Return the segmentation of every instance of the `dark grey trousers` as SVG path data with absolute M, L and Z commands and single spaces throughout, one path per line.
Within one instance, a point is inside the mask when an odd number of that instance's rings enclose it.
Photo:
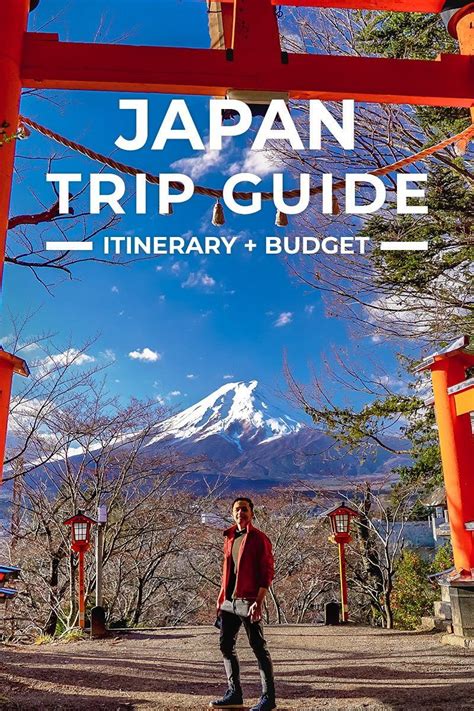
M 236 651 L 236 643 L 239 630 L 243 623 L 251 647 L 257 659 L 262 683 L 262 693 L 268 694 L 270 698 L 275 699 L 275 691 L 272 660 L 264 638 L 262 621 L 251 622 L 249 617 L 242 617 L 226 611 L 221 611 L 220 647 L 224 660 L 225 669 L 230 689 L 241 691 L 240 672 L 238 657 Z

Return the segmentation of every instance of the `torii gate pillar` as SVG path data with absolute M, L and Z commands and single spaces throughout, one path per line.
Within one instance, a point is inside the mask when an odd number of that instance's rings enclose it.
M 474 523 L 474 437 L 472 431 L 470 411 L 474 411 L 474 383 L 472 379 L 466 380 L 466 370 L 474 366 L 474 354 L 468 351 L 469 340 L 468 336 L 463 336 L 445 349 L 426 358 L 417 370 L 430 370 L 433 386 L 434 404 L 444 476 L 454 558 L 454 563 L 459 579 L 471 580 L 474 584 L 474 536 L 472 530 Z
M 467 349 L 469 338 L 464 336 L 443 350 L 426 358 L 417 370 L 430 369 L 433 388 L 435 414 L 438 427 L 441 457 L 445 484 L 455 568 L 455 572 L 448 576 L 449 590 L 454 635 L 443 636 L 443 642 L 464 646 L 474 646 L 474 438 L 471 421 L 471 414 L 474 410 L 474 377 L 466 379 L 467 369 L 474 367 L 474 354 Z
M 17 374 L 28 377 L 30 371 L 26 362 L 22 359 L 12 354 L 5 351 L 0 346 L 0 486 L 2 481 L 3 467 L 7 433 L 9 408 L 10 404 L 13 374 Z
M 461 54 L 470 56 L 474 56 L 474 3 L 469 0 L 464 0 L 464 4 L 460 7 L 458 6 L 451 10 L 446 10 L 441 13 L 444 21 L 449 32 L 454 38 L 458 40 Z M 474 106 L 470 108 L 471 120 L 474 124 Z M 448 0 L 445 5 L 451 4 Z
M 445 349 L 426 358 L 417 371 L 430 369 L 433 387 L 435 413 L 439 434 L 440 450 L 445 483 L 455 567 L 459 578 L 474 581 L 474 534 L 466 525 L 474 521 L 474 440 L 471 423 L 470 410 L 474 410 L 474 389 L 471 381 L 466 381 L 466 372 L 469 367 L 474 367 L 474 355 L 467 350 L 468 337 L 462 337 Z
M 17 133 L 19 117 L 19 109 L 22 85 L 21 80 L 21 70 L 23 43 L 26 31 L 30 6 L 30 0 L 2 0 L 1 7 L 0 32 L 0 126 L 3 131 L 0 136 L 0 166 L 0 291 L 2 283 L 5 247 L 8 223 L 9 207 L 14 165 L 15 145 L 17 140 L 8 140 Z

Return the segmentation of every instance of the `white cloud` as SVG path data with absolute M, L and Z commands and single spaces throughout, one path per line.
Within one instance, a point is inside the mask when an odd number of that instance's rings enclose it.
M 160 295 L 159 296 L 159 301 L 164 302 L 166 299 L 166 295 L 162 294 Z
M 157 272 L 159 272 L 163 270 L 163 266 L 161 265 L 157 266 L 155 267 L 157 268 L 155 268 Z
M 430 374 L 426 372 L 419 374 L 419 380 L 415 384 L 414 389 L 418 397 L 422 399 L 426 399 L 433 394 L 432 384 Z
M 20 397 L 12 397 L 10 404 L 10 410 L 8 426 L 9 426 L 9 432 L 14 434 L 19 435 L 31 430 L 38 425 L 34 422 L 39 420 L 38 416 L 40 412 L 43 418 L 54 410 L 54 404 L 46 399 L 35 398 L 27 399 L 23 399 Z
M 94 362 L 95 358 L 84 353 L 78 352 L 80 351 L 76 349 L 72 348 L 67 350 L 60 354 L 54 356 L 50 356 L 50 360 L 55 362 L 56 364 L 63 365 L 73 362 L 78 366 L 88 363 Z
M 24 344 L 20 344 L 16 349 L 16 354 L 20 354 L 20 355 L 29 352 L 33 351 L 39 348 L 39 344 L 35 342 L 29 342 Z
M 306 51 L 304 40 L 298 34 L 291 32 L 287 30 L 284 36 L 282 36 L 282 49 L 292 53 L 305 53 Z
M 177 390 L 174 390 L 169 393 L 169 395 L 172 397 L 176 397 L 181 395 L 181 391 Z
M 208 286 L 211 287 L 215 285 L 216 283 L 214 279 L 208 275 L 206 274 L 205 273 L 202 277 L 202 282 L 204 286 Z
M 315 306 L 313 305 L 306 305 L 304 310 L 306 314 L 311 315 L 312 315 L 315 309 Z
M 118 294 L 119 292 L 119 288 L 115 285 L 113 285 L 111 289 L 112 294 L 113 293 L 117 293 Z
M 398 337 L 427 338 L 431 341 L 442 340 L 451 328 L 453 320 L 468 314 L 468 307 L 464 308 L 458 304 L 468 304 L 472 288 L 472 270 L 468 271 L 462 266 L 457 266 L 431 281 L 429 287 L 423 295 L 407 288 L 406 293 L 381 295 L 365 307 L 374 331 L 372 341 L 376 343 L 394 334 Z M 455 295 L 452 305 L 446 298 L 446 293 Z
M 160 360 L 162 356 L 159 352 L 154 351 L 147 347 L 145 347 L 140 351 L 138 350 L 132 351 L 128 354 L 131 359 L 138 360 L 145 362 L 155 362 Z
M 116 356 L 115 352 L 112 349 L 108 348 L 101 352 L 100 355 L 107 360 L 111 361 L 115 361 L 116 360 Z
M 231 139 L 223 140 L 223 150 L 209 150 L 209 144 L 206 144 L 205 151 L 194 157 L 184 158 L 178 160 L 172 163 L 171 167 L 180 171 L 195 180 L 200 178 L 207 173 L 218 170 L 228 162 L 228 155 L 225 149 L 228 145 Z
M 203 271 L 201 270 L 197 272 L 191 272 L 186 280 L 180 285 L 184 288 L 196 288 L 194 287 L 213 288 L 216 284 L 215 279 Z
M 234 378 L 235 376 L 232 374 L 225 374 L 223 377 L 224 380 L 230 380 Z
M 454 307 L 448 306 L 434 294 L 432 289 L 432 293 L 424 295 L 399 295 L 395 294 L 379 297 L 365 307 L 370 321 L 376 332 L 372 336 L 371 340 L 375 343 L 383 342 L 385 333 L 389 335 L 394 333 L 401 337 L 422 337 L 427 336 L 433 340 L 445 332 L 446 326 L 455 315 L 461 313 L 461 309 Z
M 231 165 L 228 173 L 233 174 L 237 172 L 247 172 L 257 174 L 260 178 L 275 172 L 278 165 L 277 161 L 273 158 L 270 151 L 260 150 L 255 150 L 247 149 L 243 154 L 242 160 Z
M 95 358 L 74 348 L 70 348 L 60 353 L 53 355 L 49 355 L 43 359 L 38 364 L 38 373 L 40 377 L 43 377 L 52 374 L 55 369 L 74 365 L 75 366 L 80 366 L 94 362 Z
M 390 390 L 399 392 L 406 391 L 408 385 L 407 381 L 389 374 L 376 374 L 372 376 L 373 381 Z
M 197 375 L 192 373 L 188 374 L 186 376 L 187 379 L 192 380 L 197 378 Z
M 276 327 L 282 327 L 287 325 L 291 323 L 293 318 L 293 313 L 291 312 L 283 312 L 281 313 L 280 313 L 277 319 L 274 323 L 275 328 Z

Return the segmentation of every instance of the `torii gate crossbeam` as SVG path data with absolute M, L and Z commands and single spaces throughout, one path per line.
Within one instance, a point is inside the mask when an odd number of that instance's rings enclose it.
M 70 89 L 182 93 L 225 96 L 229 89 L 288 93 L 290 97 L 301 99 L 336 99 L 353 98 L 359 101 L 422 104 L 468 107 L 474 103 L 474 59 L 469 51 L 463 55 L 444 55 L 437 61 L 409 60 L 281 53 L 278 26 L 272 0 L 226 0 L 221 4 L 226 49 L 199 49 L 110 45 L 105 44 L 60 42 L 57 35 L 26 33 L 30 0 L 2 0 L 2 21 L 0 25 L 0 122 L 5 122 L 13 134 L 17 127 L 21 88 Z M 15 142 L 3 146 L 0 167 L 0 284 L 2 277 Z M 369 0 L 381 8 L 391 0 Z M 417 0 L 434 3 L 440 0 Z
M 288 92 L 290 98 L 336 100 L 350 98 L 365 102 L 413 104 L 470 107 L 474 97 L 474 58 L 460 55 L 444 55 L 437 61 L 411 60 L 341 56 L 294 54 L 286 55 L 284 64 L 279 56 L 236 55 L 229 61 L 227 51 L 216 50 L 73 43 L 58 41 L 58 36 L 28 33 L 25 41 L 21 74 L 22 85 L 28 88 L 102 90 L 225 96 L 231 88 L 267 92 Z
M 301 99 L 335 99 L 353 98 L 360 101 L 468 107 L 474 104 L 474 59 L 469 51 L 462 55 L 444 55 L 437 61 L 411 60 L 281 53 L 278 25 L 272 0 L 234 0 L 221 3 L 226 49 L 195 49 L 60 42 L 57 35 L 26 33 L 30 0 L 2 0 L 2 21 L 0 25 L 0 122 L 6 122 L 14 134 L 17 126 L 21 88 L 70 89 L 182 93 L 225 96 L 229 89 L 288 93 L 290 97 Z M 0 167 L 0 284 L 2 276 L 14 155 L 14 141 L 3 146 Z M 392 0 L 371 0 L 380 8 Z M 370 0 L 359 0 L 363 5 Z
M 400 12 L 439 13 L 443 8 L 444 4 L 444 0 L 271 0 L 274 5 L 302 7 L 318 7 L 348 9 L 359 9 Z M 233 3 L 235 0 L 221 0 L 221 2 L 229 3 Z

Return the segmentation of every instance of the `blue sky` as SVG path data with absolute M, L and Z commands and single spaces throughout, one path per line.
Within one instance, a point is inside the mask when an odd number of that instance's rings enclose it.
M 309 362 L 319 365 L 322 355 L 348 345 L 345 324 L 325 316 L 320 296 L 291 277 L 285 262 L 278 257 L 246 253 L 242 248 L 231 256 L 180 256 L 141 261 L 122 268 L 93 263 L 74 268 L 74 280 L 58 283 L 50 296 L 28 270 L 7 265 L 4 286 L 4 307 L 19 314 L 38 309 L 29 332 L 53 331 L 56 343 L 79 346 L 91 337 L 97 336 L 90 355 L 111 362 L 108 372 L 110 390 L 125 397 L 164 397 L 175 407 L 187 406 L 229 380 L 259 379 L 269 390 L 284 388 L 282 365 L 284 351 L 297 378 L 309 380 Z M 203 47 L 209 46 L 205 0 L 93 0 L 43 0 L 31 17 L 30 29 L 58 33 L 64 41 L 121 41 L 129 43 Z M 56 131 L 126 163 L 155 172 L 180 172 L 181 160 L 191 159 L 181 172 L 202 171 L 188 143 L 176 142 L 161 152 L 144 149 L 134 154 L 115 150 L 114 141 L 121 132 L 131 131 L 130 112 L 119 112 L 118 100 L 132 95 L 103 92 L 47 92 L 46 98 L 25 97 L 21 112 Z M 273 207 L 268 205 L 260 214 L 241 218 L 227 211 L 225 229 L 211 226 L 212 201 L 197 196 L 166 218 L 153 213 L 137 218 L 131 204 L 113 234 L 160 235 L 240 235 L 258 240 L 275 233 Z M 29 162 L 16 179 L 11 214 L 39 211 L 38 199 L 51 206 L 55 199 L 44 179 L 44 163 Z M 18 153 L 24 156 L 48 156 L 53 151 L 67 157 L 58 162 L 56 170 L 81 172 L 86 176 L 99 170 L 99 165 L 77 155 L 63 152 L 61 148 L 33 132 L 29 140 L 18 145 Z M 234 165 L 244 166 L 250 139 L 242 136 L 194 182 L 220 188 Z M 150 132 L 157 128 L 172 96 L 134 95 L 150 99 Z M 206 131 L 208 98 L 188 97 L 187 102 L 203 135 Z M 47 238 L 60 238 L 54 231 Z

